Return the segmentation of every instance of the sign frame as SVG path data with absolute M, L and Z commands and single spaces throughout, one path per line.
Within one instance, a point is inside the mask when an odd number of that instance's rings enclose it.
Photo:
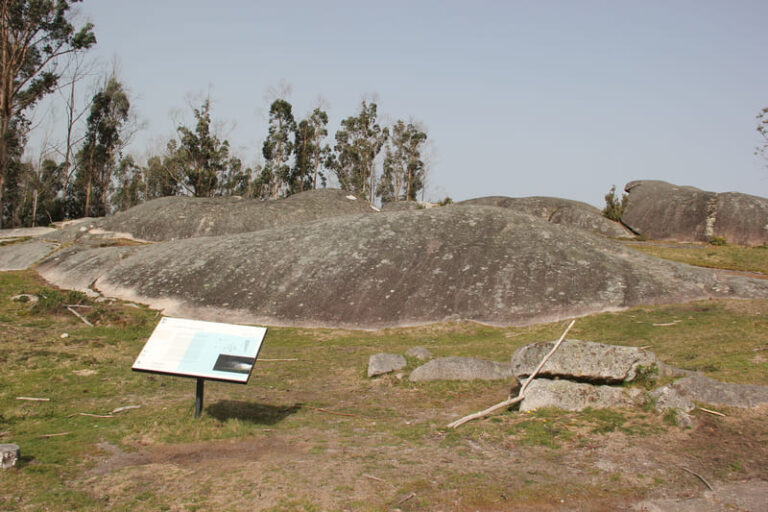
M 163 317 L 157 325 L 134 362 L 131 370 L 135 371 L 242 384 L 248 383 L 268 330 L 266 327 L 247 326 L 172 317 Z M 228 353 L 220 352 L 221 348 L 228 349 Z M 216 360 L 211 361 L 212 355 L 217 355 Z

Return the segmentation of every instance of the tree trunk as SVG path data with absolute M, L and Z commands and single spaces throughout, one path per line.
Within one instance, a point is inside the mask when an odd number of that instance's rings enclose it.
M 38 200 L 38 192 L 36 188 L 34 191 L 33 189 L 33 199 L 32 214 L 32 218 L 31 227 L 36 227 L 36 219 Z

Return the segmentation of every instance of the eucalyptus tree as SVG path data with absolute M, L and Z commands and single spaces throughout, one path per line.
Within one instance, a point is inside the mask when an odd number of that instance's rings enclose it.
M 222 194 L 222 187 L 231 172 L 239 170 L 241 166 L 240 159 L 230 156 L 228 140 L 221 140 L 211 129 L 210 100 L 206 98 L 200 109 L 194 109 L 196 124 L 194 130 L 182 125 L 177 128 L 179 140 L 171 140 L 167 147 L 168 156 L 163 163 L 173 182 L 189 194 L 198 197 L 210 197 Z M 161 186 L 166 187 L 170 183 L 165 183 Z
M 768 160 L 768 107 L 764 107 L 757 116 L 758 122 L 757 130 L 763 138 L 762 142 L 755 148 L 755 153 L 762 156 Z
M 261 184 L 267 194 L 273 199 L 277 199 L 281 191 L 285 188 L 290 189 L 291 173 L 290 159 L 294 151 L 294 143 L 291 139 L 291 134 L 295 132 L 296 126 L 291 104 L 284 99 L 278 98 L 271 104 L 269 114 L 269 129 L 267 137 L 263 144 L 262 153 L 265 161 L 261 176 Z
M 328 113 L 316 107 L 309 117 L 299 122 L 296 128 L 294 140 L 295 161 L 290 184 L 290 189 L 292 193 L 318 188 L 318 179 L 324 187 L 326 181 L 324 170 L 324 165 L 331 153 L 330 145 L 324 143 L 328 133 L 327 127 L 328 121 Z
M 421 151 L 427 140 L 427 134 L 413 123 L 405 123 L 399 119 L 392 128 L 392 134 L 386 145 L 382 176 L 377 187 L 377 195 L 381 197 L 382 202 L 408 200 L 415 200 L 418 193 L 424 186 L 425 176 L 425 164 L 422 158 Z
M 377 122 L 377 103 L 362 101 L 358 115 L 349 117 L 341 122 L 341 128 L 336 132 L 335 137 L 334 155 L 329 161 L 342 189 L 350 191 L 373 202 L 375 186 L 375 160 L 389 136 L 388 128 L 382 128 Z
M 13 144 L 20 138 L 13 132 L 24 123 L 25 113 L 47 94 L 55 90 L 60 76 L 55 66 L 57 59 L 62 56 L 87 49 L 96 42 L 92 24 L 88 23 L 79 29 L 75 28 L 69 18 L 70 6 L 80 0 L 0 0 L 0 212 L 3 212 L 3 195 L 5 180 L 12 158 L 21 156 L 17 150 L 14 154 Z M 0 227 L 2 227 L 2 214 L 0 214 Z
M 94 95 L 87 123 L 87 129 L 83 144 L 77 155 L 78 165 L 72 195 L 73 214 L 102 216 L 109 213 L 108 199 L 113 177 L 117 164 L 117 160 L 123 144 L 122 130 L 129 118 L 130 102 L 123 86 L 113 75 L 107 80 L 102 89 Z M 92 195 L 96 191 L 95 202 Z

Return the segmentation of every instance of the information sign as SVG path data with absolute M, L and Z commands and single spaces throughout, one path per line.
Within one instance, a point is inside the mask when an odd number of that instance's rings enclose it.
M 164 317 L 158 324 L 134 363 L 132 370 L 247 384 L 249 377 L 267 331 L 265 327 L 254 327 L 176 318 Z

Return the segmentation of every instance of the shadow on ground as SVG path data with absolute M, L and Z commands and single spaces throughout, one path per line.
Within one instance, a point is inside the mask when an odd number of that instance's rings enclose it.
M 289 416 L 296 413 L 302 408 L 302 404 L 295 404 L 292 406 L 277 406 L 243 401 L 223 400 L 212 404 L 206 408 L 206 413 L 220 421 L 224 421 L 230 419 L 236 419 L 262 425 L 274 425 Z

